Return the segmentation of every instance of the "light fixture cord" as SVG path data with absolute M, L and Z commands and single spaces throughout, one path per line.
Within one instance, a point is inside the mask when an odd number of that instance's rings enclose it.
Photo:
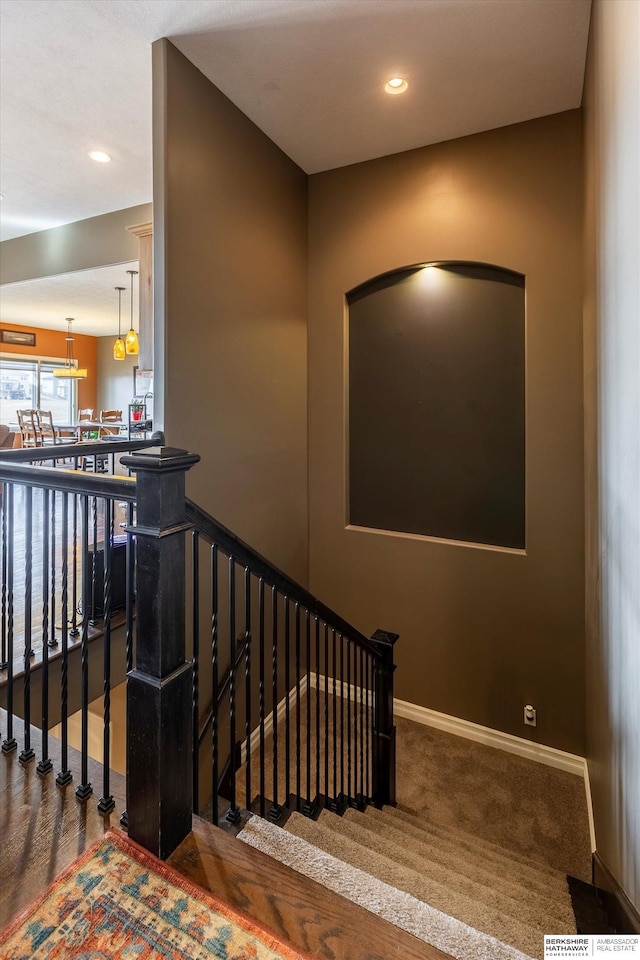
M 122 288 L 118 286 L 119 304 L 119 316 L 118 335 L 118 339 L 121 340 L 121 298 Z

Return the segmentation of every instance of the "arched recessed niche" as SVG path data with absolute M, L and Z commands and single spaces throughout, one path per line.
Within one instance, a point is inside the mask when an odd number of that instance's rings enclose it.
M 442 262 L 405 268 L 374 278 L 347 294 L 349 313 L 348 522 L 353 525 L 445 539 L 520 549 L 525 548 L 525 289 L 524 276 L 502 268 L 478 263 Z

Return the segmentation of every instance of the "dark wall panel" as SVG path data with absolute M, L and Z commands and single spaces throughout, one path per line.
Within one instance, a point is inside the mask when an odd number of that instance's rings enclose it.
M 350 524 L 516 548 L 525 547 L 525 359 L 524 278 L 509 271 L 470 265 L 443 265 L 402 272 L 359 288 L 349 299 L 349 350 Z

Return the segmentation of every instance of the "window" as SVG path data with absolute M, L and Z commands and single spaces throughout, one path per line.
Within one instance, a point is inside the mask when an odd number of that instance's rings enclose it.
M 483 264 L 441 263 L 409 268 L 370 280 L 348 294 L 349 314 L 349 524 L 453 540 L 523 549 L 525 545 L 525 321 L 524 276 Z
M 17 424 L 17 410 L 29 408 L 51 410 L 55 423 L 71 423 L 75 420 L 76 406 L 76 383 L 72 380 L 54 378 L 53 370 L 65 364 L 61 363 L 1 358 L 0 364 L 0 422 L 7 424 Z

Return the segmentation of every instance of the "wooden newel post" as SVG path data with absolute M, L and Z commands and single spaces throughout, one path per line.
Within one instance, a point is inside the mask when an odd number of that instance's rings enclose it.
M 137 503 L 136 522 L 129 532 L 136 537 L 136 638 L 134 668 L 127 674 L 127 822 L 130 837 L 164 860 L 191 830 L 192 810 L 192 662 L 185 662 L 185 532 L 191 525 L 185 520 L 185 473 L 201 458 L 186 451 L 167 447 L 157 447 L 122 458 L 122 463 L 136 474 Z
M 396 730 L 394 724 L 393 702 L 394 696 L 394 673 L 395 669 L 393 653 L 394 647 L 399 635 L 378 629 L 370 638 L 379 651 L 379 657 L 375 665 L 374 674 L 373 758 L 372 769 L 372 798 L 375 806 L 379 808 L 386 804 L 396 806 Z

